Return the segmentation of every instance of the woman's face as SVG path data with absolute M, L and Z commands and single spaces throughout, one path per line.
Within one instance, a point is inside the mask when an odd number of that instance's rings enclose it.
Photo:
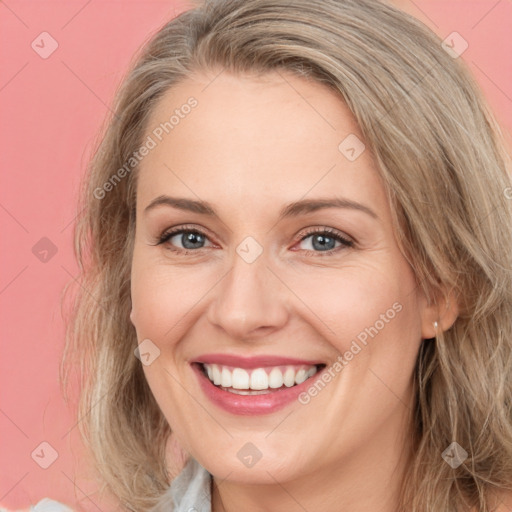
M 413 369 L 421 339 L 434 336 L 435 315 L 416 286 L 414 273 L 400 252 L 393 234 L 391 215 L 384 188 L 360 130 L 344 102 L 323 86 L 286 73 L 239 77 L 224 72 L 217 76 L 195 76 L 169 91 L 154 110 L 148 123 L 137 188 L 137 219 L 132 274 L 132 318 L 143 354 L 144 371 L 154 396 L 182 446 L 215 476 L 245 483 L 285 482 L 311 474 L 332 474 L 333 467 L 363 470 L 390 471 L 396 462 L 410 413 Z M 209 371 L 217 386 L 205 374 Z

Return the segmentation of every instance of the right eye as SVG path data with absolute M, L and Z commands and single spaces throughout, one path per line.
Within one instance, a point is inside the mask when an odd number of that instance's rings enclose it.
M 205 234 L 195 228 L 178 227 L 170 230 L 167 230 L 160 235 L 157 245 L 166 244 L 168 248 L 176 252 L 191 251 L 204 248 L 204 243 L 209 240 Z M 176 247 L 176 244 L 181 244 L 181 247 Z

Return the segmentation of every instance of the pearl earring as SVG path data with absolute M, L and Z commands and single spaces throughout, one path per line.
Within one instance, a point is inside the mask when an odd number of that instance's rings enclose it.
M 438 323 L 436 320 L 433 325 L 434 325 L 434 328 L 436 332 L 438 327 Z

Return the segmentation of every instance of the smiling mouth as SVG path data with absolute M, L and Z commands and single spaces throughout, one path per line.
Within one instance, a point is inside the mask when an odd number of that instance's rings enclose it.
M 257 395 L 273 393 L 296 386 L 313 377 L 326 366 L 325 364 L 309 365 L 287 365 L 264 367 L 249 369 L 217 364 L 197 363 L 204 376 L 214 385 L 221 390 L 240 395 Z

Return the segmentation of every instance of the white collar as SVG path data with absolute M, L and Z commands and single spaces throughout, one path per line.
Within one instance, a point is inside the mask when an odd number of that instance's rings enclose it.
M 172 512 L 211 512 L 211 489 L 212 477 L 210 473 L 197 462 L 191 455 L 185 466 L 176 478 L 171 482 L 171 486 L 166 494 L 166 503 L 172 502 Z

